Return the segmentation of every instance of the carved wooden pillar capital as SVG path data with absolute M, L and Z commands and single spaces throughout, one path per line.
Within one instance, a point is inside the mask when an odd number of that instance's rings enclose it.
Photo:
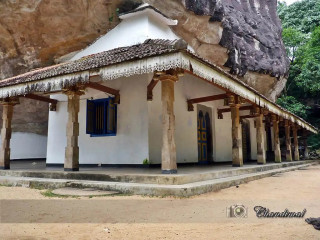
M 225 105 L 232 107 L 235 107 L 240 108 L 240 105 L 245 103 L 245 99 L 235 94 L 231 93 L 227 93 L 227 98 L 225 100 Z
M 271 121 L 274 123 L 275 122 L 279 123 L 279 117 L 275 114 L 271 114 Z
M 10 105 L 14 106 L 15 105 L 20 104 L 20 102 L 19 97 L 8 97 L 10 98 L 1 99 L 0 101 L 0 105 Z
M 261 112 L 261 108 L 258 106 L 253 106 L 253 107 L 252 111 L 254 115 L 259 115 Z
M 76 86 L 72 86 L 68 88 L 66 88 L 62 90 L 63 94 L 68 95 L 66 96 L 72 95 L 76 95 L 80 96 L 85 94 L 85 85 L 74 85 Z
M 289 127 L 290 129 L 291 123 L 289 120 L 285 119 L 284 121 L 284 125 L 285 127 Z

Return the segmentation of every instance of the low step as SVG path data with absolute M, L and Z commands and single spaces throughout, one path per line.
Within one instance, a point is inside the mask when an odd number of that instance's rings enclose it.
M 0 171 L 0 176 L 24 177 L 37 178 L 57 179 L 74 180 L 78 180 L 112 182 L 135 183 L 170 185 L 178 185 L 209 180 L 230 177 L 253 173 L 266 171 L 311 163 L 316 161 L 308 160 L 305 161 L 299 161 L 276 163 L 269 163 L 265 165 L 245 165 L 240 168 L 235 168 L 223 166 L 215 166 L 206 168 L 202 168 L 197 173 L 197 170 L 186 173 L 181 173 L 181 171 L 176 175 L 169 175 L 155 174 L 153 170 L 149 173 L 147 171 L 151 169 L 145 169 L 146 173 L 133 173 L 129 174 L 124 171 L 119 173 L 110 173 L 110 169 L 105 169 L 90 171 L 80 170 L 80 172 L 73 172 L 53 171 L 49 169 L 33 171 L 31 170 L 10 170 Z
M 141 183 L 110 182 L 77 180 L 55 179 L 20 177 L 4 176 L 0 176 L 0 184 L 10 186 L 42 187 L 43 188 L 61 188 L 65 187 L 80 188 L 90 188 L 107 191 L 117 191 L 122 193 L 142 195 L 165 196 L 175 196 L 186 197 L 201 194 L 226 188 L 270 176 L 280 173 L 291 171 L 301 168 L 305 168 L 318 163 L 317 162 L 311 163 L 305 164 L 260 172 L 245 174 L 239 176 L 235 176 L 196 182 L 178 185 L 149 184 Z

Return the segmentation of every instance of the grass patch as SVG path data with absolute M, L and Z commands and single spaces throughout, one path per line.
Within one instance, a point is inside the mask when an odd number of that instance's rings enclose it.
M 22 187 L 20 186 L 16 186 L 13 184 L 0 184 L 0 187 Z
M 51 189 L 44 191 L 41 192 L 41 194 L 46 197 L 52 198 L 56 197 L 57 198 L 67 198 L 71 197 L 74 198 L 78 198 L 78 196 L 66 195 L 60 195 L 53 193 Z

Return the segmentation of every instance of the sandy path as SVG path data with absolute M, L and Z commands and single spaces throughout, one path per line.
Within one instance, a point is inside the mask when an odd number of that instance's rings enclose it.
M 0 187 L 0 218 L 0 239 L 140 239 L 257 239 L 320 239 L 320 231 L 316 231 L 312 226 L 305 223 L 303 219 L 258 219 L 253 210 L 254 206 L 259 205 L 267 207 L 272 211 L 282 211 L 286 208 L 292 211 L 302 211 L 305 207 L 307 211 L 306 217 L 320 217 L 320 165 L 303 170 L 299 170 L 255 181 L 235 187 L 186 199 L 164 198 L 164 199 L 135 196 L 127 196 L 72 199 L 62 199 L 48 198 L 41 195 L 39 190 L 23 188 Z M 245 205 L 248 209 L 248 217 L 242 219 L 226 217 L 226 207 L 237 203 Z

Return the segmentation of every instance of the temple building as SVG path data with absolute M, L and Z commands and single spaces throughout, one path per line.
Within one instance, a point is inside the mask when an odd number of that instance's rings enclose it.
M 317 133 L 317 129 L 302 119 L 277 105 L 227 71 L 199 57 L 187 43 L 173 32 L 170 27 L 176 25 L 177 21 L 170 19 L 158 10 L 145 4 L 130 12 L 120 15 L 121 23 L 90 46 L 77 54 L 68 62 L 36 70 L 0 81 L 0 96 L 3 109 L 1 137 L 0 169 L 10 169 L 10 154 L 11 122 L 15 105 L 19 103 L 19 98 L 27 97 L 32 99 L 49 103 L 49 116 L 46 161 L 47 166 L 64 166 L 65 171 L 78 171 L 80 166 L 129 166 L 160 165 L 164 174 L 177 173 L 179 164 L 205 164 L 225 162 L 239 168 L 248 162 L 266 164 L 267 160 L 274 162 L 300 160 L 298 134 L 305 138 L 309 132 Z M 279 132 L 285 133 L 285 152 L 281 155 Z

